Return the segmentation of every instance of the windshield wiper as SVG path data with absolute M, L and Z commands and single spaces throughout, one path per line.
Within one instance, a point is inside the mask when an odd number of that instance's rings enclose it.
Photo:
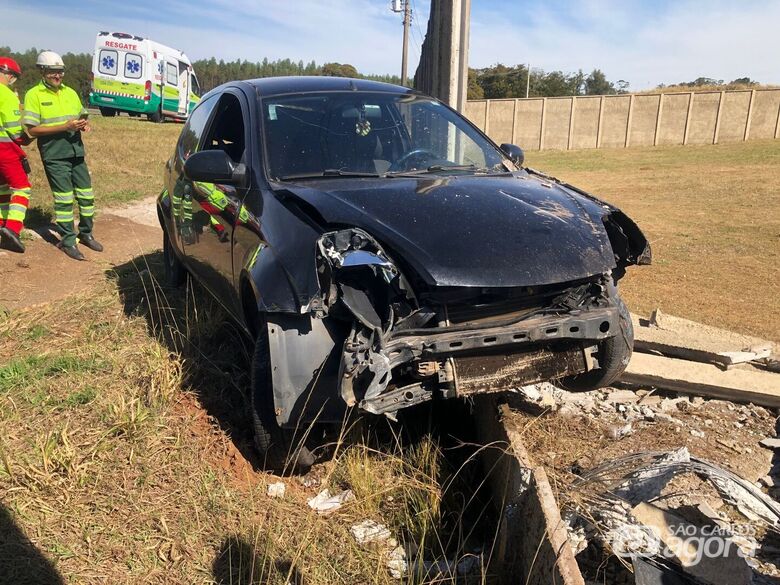
M 420 169 L 403 171 L 388 172 L 386 176 L 412 176 L 421 175 L 445 171 L 468 171 L 481 172 L 489 169 L 477 167 L 475 164 L 459 165 L 439 165 L 430 166 L 424 169 Z
M 307 179 L 327 177 L 368 177 L 375 178 L 383 176 L 381 174 L 369 172 L 351 171 L 339 169 L 326 169 L 321 172 L 311 173 L 303 173 L 287 175 L 280 177 L 279 180 L 284 181 L 300 179 Z

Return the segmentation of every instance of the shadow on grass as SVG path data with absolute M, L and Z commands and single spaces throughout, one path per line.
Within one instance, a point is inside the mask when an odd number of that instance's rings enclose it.
M 0 585 L 62 585 L 64 581 L 54 566 L 36 547 L 16 524 L 11 514 L 4 506 L 0 505 Z
M 276 584 L 303 585 L 304 581 L 300 571 L 293 565 L 291 560 L 278 558 L 274 559 L 265 558 L 262 553 L 265 548 L 261 543 L 251 544 L 237 536 L 231 536 L 224 541 L 212 565 L 213 576 L 215 581 L 218 585 L 251 585 L 260 584 L 267 585 Z
M 249 372 L 251 349 L 243 335 L 209 294 L 191 279 L 182 288 L 172 288 L 161 285 L 164 280 L 163 256 L 159 251 L 137 257 L 115 268 L 108 276 L 116 282 L 126 315 L 144 317 L 149 333 L 158 339 L 171 353 L 180 357 L 183 365 L 183 388 L 194 393 L 203 407 L 229 437 L 244 458 L 257 470 L 264 469 L 253 444 L 248 402 Z

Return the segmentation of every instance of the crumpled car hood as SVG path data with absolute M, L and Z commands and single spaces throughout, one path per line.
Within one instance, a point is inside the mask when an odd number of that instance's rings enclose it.
M 612 208 L 561 186 L 522 172 L 513 175 L 348 179 L 330 178 L 284 185 L 284 190 L 310 204 L 327 224 L 359 227 L 376 237 L 393 257 L 401 256 L 427 284 L 439 286 L 518 287 L 566 282 L 609 271 L 615 267 L 615 260 L 602 219 Z

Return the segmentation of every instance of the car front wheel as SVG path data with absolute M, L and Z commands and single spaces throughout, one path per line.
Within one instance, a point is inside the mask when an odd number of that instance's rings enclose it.
M 187 273 L 186 269 L 174 250 L 173 245 L 167 232 L 163 231 L 163 238 L 164 239 L 163 246 L 164 268 L 165 281 L 168 286 L 175 287 L 181 286 L 185 281 L 187 277 Z
M 613 296 L 614 301 L 618 307 L 620 328 L 616 335 L 599 343 L 597 353 L 598 367 L 584 373 L 564 378 L 559 381 L 560 386 L 571 391 L 588 391 L 607 386 L 613 383 L 622 375 L 630 360 L 633 350 L 633 328 L 629 311 L 615 289 Z
M 293 431 L 281 428 L 277 422 L 274 404 L 272 370 L 266 325 L 264 319 L 259 319 L 251 372 L 251 419 L 253 424 L 254 442 L 262 460 L 266 466 L 282 473 L 289 472 L 305 474 L 314 463 L 314 456 L 304 444 L 300 436 L 306 433 L 299 433 L 297 440 Z

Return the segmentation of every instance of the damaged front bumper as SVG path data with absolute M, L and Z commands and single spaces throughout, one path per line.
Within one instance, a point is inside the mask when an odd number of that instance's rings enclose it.
M 346 403 L 375 414 L 385 414 L 438 397 L 451 397 L 503 391 L 529 384 L 579 374 L 593 367 L 590 360 L 596 343 L 613 335 L 619 330 L 619 313 L 616 307 L 594 308 L 575 315 L 533 317 L 518 322 L 475 329 L 459 327 L 438 327 L 426 330 L 390 332 L 382 342 L 373 345 L 356 330 L 344 346 L 340 379 L 340 392 Z M 393 371 L 407 366 L 419 380 L 400 386 L 391 385 Z

